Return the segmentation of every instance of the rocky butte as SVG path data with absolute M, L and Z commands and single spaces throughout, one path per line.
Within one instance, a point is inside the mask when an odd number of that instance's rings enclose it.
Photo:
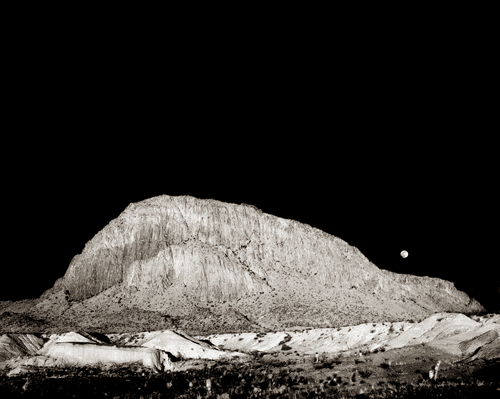
M 149 331 L 173 326 L 192 333 L 239 332 L 263 329 L 282 330 L 293 326 L 332 327 L 391 321 L 421 320 L 436 312 L 467 313 L 483 309 L 479 303 L 454 287 L 453 283 L 441 279 L 393 273 L 376 267 L 357 249 L 339 238 L 302 223 L 267 214 L 251 205 L 226 203 L 210 199 L 164 195 L 131 204 L 87 243 L 82 253 L 73 258 L 64 276 L 56 281 L 54 287 L 45 292 L 32 308 L 22 310 L 25 315 L 63 329 L 78 328 L 89 330 L 130 329 Z M 6 305 L 3 310 L 14 310 Z

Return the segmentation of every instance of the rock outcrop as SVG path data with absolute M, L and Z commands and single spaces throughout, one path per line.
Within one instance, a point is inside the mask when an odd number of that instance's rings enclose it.
M 168 354 L 164 351 L 152 348 L 136 347 L 119 347 L 111 345 L 102 345 L 84 342 L 61 342 L 51 346 L 47 352 L 46 356 L 54 359 L 65 361 L 69 364 L 74 364 L 80 366 L 103 364 L 115 364 L 120 365 L 138 362 L 147 367 L 150 367 L 157 372 L 171 371 L 173 367 Z
M 251 352 L 258 351 L 274 352 L 285 351 L 297 352 L 311 355 L 317 353 L 342 353 L 346 355 L 367 352 L 389 351 L 404 348 L 414 348 L 417 354 L 424 346 L 436 353 L 445 353 L 456 362 L 461 361 L 470 362 L 477 359 L 493 359 L 500 358 L 499 346 L 500 338 L 500 326 L 495 318 L 478 322 L 462 314 L 452 313 L 437 313 L 418 323 L 399 322 L 395 323 L 377 323 L 364 324 L 336 329 L 318 329 L 299 331 L 290 331 L 262 334 L 251 333 L 210 335 L 204 338 L 226 350 Z
M 172 331 L 164 331 L 147 340 L 141 346 L 162 350 L 172 354 L 174 356 L 181 359 L 207 359 L 218 360 L 223 358 L 228 359 L 232 357 L 247 357 L 249 356 L 242 353 L 232 352 L 225 352 L 215 348 L 212 344 L 210 348 L 207 344 L 188 336 L 184 336 Z
M 41 337 L 31 334 L 5 334 L 0 337 L 0 362 L 2 362 L 16 356 L 23 356 L 34 355 L 45 344 Z
M 267 214 L 253 206 L 232 204 L 183 196 L 175 197 L 164 195 L 130 205 L 87 243 L 82 253 L 74 257 L 65 274 L 43 296 L 31 314 L 43 314 L 43 319 L 50 319 L 51 298 L 58 294 L 63 302 L 54 318 L 69 318 L 73 311 L 73 319 L 84 320 L 87 315 L 74 304 L 99 300 L 109 314 L 120 303 L 119 311 L 132 308 L 158 312 L 185 321 L 184 328 L 190 323 L 204 329 L 243 329 L 257 326 L 275 328 L 294 325 L 329 326 L 393 320 L 422 319 L 435 312 L 462 312 L 482 310 L 481 305 L 456 289 L 453 283 L 435 278 L 402 275 L 379 269 L 356 248 L 336 237 L 305 224 Z

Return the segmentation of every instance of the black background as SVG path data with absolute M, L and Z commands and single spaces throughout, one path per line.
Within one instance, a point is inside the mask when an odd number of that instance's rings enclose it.
M 36 298 L 63 275 L 74 255 L 129 204 L 159 195 L 185 195 L 253 205 L 272 215 L 309 224 L 354 245 L 378 267 L 400 273 L 439 277 L 452 282 L 491 310 L 499 308 L 497 244 L 498 239 L 496 122 L 494 66 L 490 52 L 464 38 L 440 33 L 433 39 L 416 33 L 403 35 L 381 29 L 360 38 L 353 33 L 339 35 L 324 27 L 305 35 L 277 31 L 267 36 L 250 31 L 237 35 L 214 27 L 203 34 L 178 33 L 171 35 L 159 28 L 152 34 L 89 28 L 67 34 L 47 27 L 36 35 L 15 35 L 6 51 L 8 72 L 4 80 L 5 108 L 3 158 L 4 257 L 0 300 Z M 410 252 L 407 259 L 399 257 L 402 250 Z

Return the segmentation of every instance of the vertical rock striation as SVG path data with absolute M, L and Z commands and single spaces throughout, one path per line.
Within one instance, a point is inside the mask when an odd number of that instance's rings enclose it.
M 212 200 L 202 200 L 187 196 L 173 197 L 164 195 L 130 205 L 91 240 L 80 255 L 74 257 L 63 279 L 63 284 L 69 291 L 72 299 L 79 300 L 91 297 L 116 284 L 123 283 L 127 287 L 135 287 L 140 290 L 147 289 L 156 293 L 166 290 L 174 284 L 184 285 L 203 299 L 220 301 L 235 299 L 247 293 L 265 291 L 274 285 L 276 279 L 288 274 L 309 278 L 320 284 L 348 288 L 353 285 L 362 285 L 365 281 L 378 275 L 380 271 L 357 250 L 338 238 L 304 224 L 266 214 L 251 206 L 230 204 Z

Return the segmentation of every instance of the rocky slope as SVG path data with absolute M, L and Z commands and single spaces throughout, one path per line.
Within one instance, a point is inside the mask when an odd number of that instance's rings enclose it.
M 90 328 L 101 326 L 110 315 L 134 309 L 138 312 L 154 312 L 164 317 L 166 325 L 154 325 L 157 329 L 170 327 L 172 323 L 194 332 L 249 330 L 257 328 L 278 329 L 288 326 L 303 325 L 326 327 L 373 322 L 422 319 L 435 312 L 466 312 L 482 310 L 481 305 L 456 289 L 453 283 L 435 278 L 397 274 L 377 268 L 359 250 L 340 239 L 308 225 L 267 214 L 253 206 L 232 204 L 183 196 L 176 197 L 164 195 L 130 205 L 87 243 L 82 253 L 74 257 L 66 272 L 27 314 L 40 319 Z M 142 331 L 153 327 L 144 325 Z

